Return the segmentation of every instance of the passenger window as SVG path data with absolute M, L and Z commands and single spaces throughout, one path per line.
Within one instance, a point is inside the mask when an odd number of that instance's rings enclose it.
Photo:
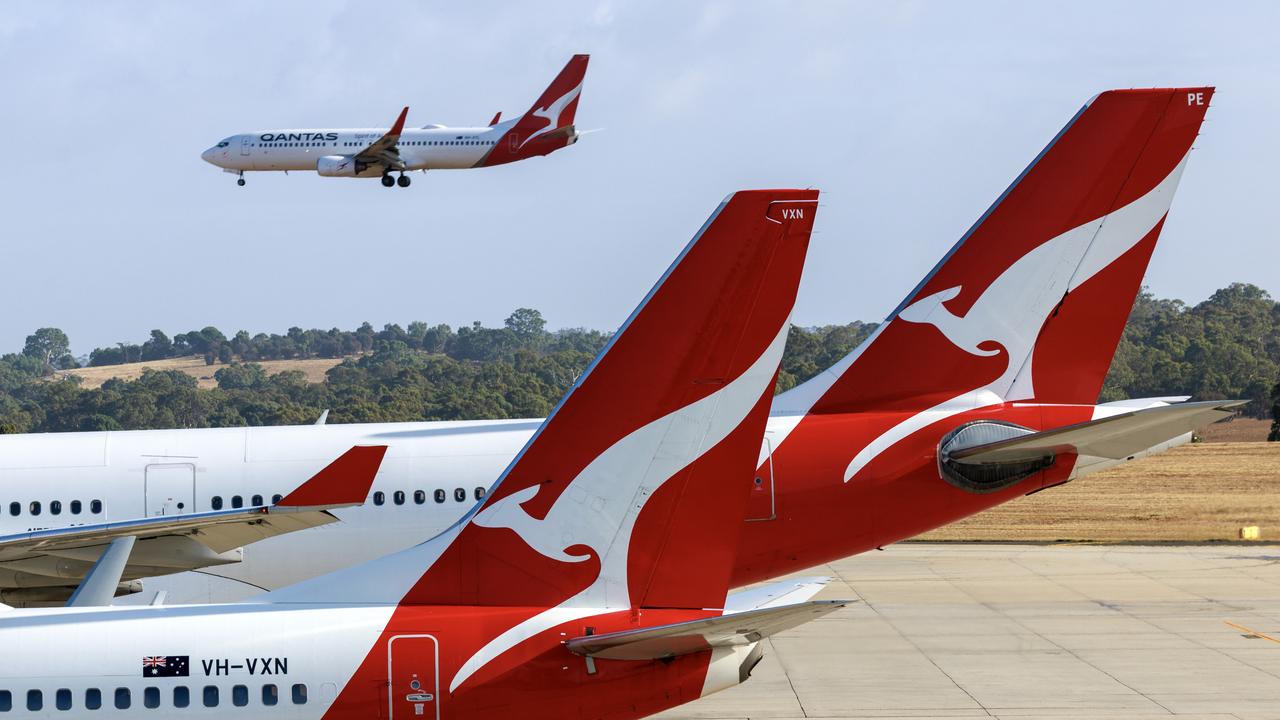
M 205 686 L 203 692 L 203 704 L 207 707 L 217 707 L 219 703 L 219 691 L 218 687 L 209 685 L 211 686 Z
M 251 500 L 251 504 L 254 506 L 260 506 L 264 504 L 262 495 L 254 495 Z
M 82 505 L 81 501 L 77 500 L 70 501 L 70 510 L 71 514 L 76 515 L 81 514 L 82 510 Z
M 117 709 L 129 709 L 131 705 L 131 694 L 129 688 L 116 688 L 114 695 L 114 704 Z
M 405 502 L 406 496 L 404 491 L 399 490 L 394 492 L 393 497 L 393 502 L 397 505 L 403 505 Z
M 456 502 L 462 502 L 466 500 L 467 496 L 465 489 L 461 488 L 456 488 L 454 491 L 454 497 Z
M 41 503 L 38 501 L 32 501 L 29 506 L 29 511 L 31 515 L 36 516 L 40 515 L 41 511 Z
M 274 706 L 278 703 L 279 695 L 277 686 L 274 684 L 267 684 L 262 687 L 262 704 L 265 706 Z
M 43 706 L 43 700 L 42 691 L 38 690 L 29 690 L 27 693 L 27 697 L 26 706 L 28 710 L 34 712 L 42 710 Z
M 70 689 L 63 688 L 57 690 L 55 696 L 55 706 L 58 710 L 65 711 L 71 709 L 72 701 L 72 693 Z
M 20 503 L 16 502 L 11 502 L 9 506 L 9 511 L 11 516 L 18 516 L 21 512 L 21 507 Z
M 10 691 L 4 690 L 0 690 L 0 712 L 9 712 L 12 708 L 12 696 Z
M 381 491 L 376 491 L 373 496 L 373 501 L 376 506 L 381 506 L 385 504 L 385 493 Z
M 426 500 L 426 495 L 425 491 L 419 489 L 414 492 L 414 502 L 419 505 L 424 504 Z
M 284 497 L 280 494 L 276 494 L 272 496 L 272 505 L 279 504 Z
M 486 491 L 485 487 L 477 486 L 474 490 L 474 497 L 476 501 L 480 501 L 485 497 Z
M 103 504 L 101 500 L 96 499 L 91 501 L 90 506 L 90 513 L 97 515 L 103 513 Z
M 304 684 L 294 684 L 292 687 L 292 700 L 294 704 L 306 704 L 307 700 L 307 686 Z
M 442 489 L 436 489 L 433 494 L 436 503 L 441 503 L 445 502 L 446 498 L 446 492 Z
M 223 507 L 223 500 L 221 496 L 213 496 L 211 500 L 211 506 L 213 510 L 221 510 Z
M 245 707 L 248 703 L 248 688 L 244 685 L 234 685 L 232 691 L 232 697 L 233 705 L 237 707 Z
M 86 690 L 85 695 L 85 708 L 91 710 L 101 709 L 102 701 L 101 691 L 96 688 L 91 688 Z
M 148 687 L 144 689 L 144 707 L 151 709 L 155 709 L 159 707 L 160 703 L 160 691 L 158 687 Z
M 243 507 L 243 499 L 240 495 L 236 495 L 231 497 L 231 504 L 233 509 L 238 509 Z
M 189 688 L 185 686 L 175 686 L 173 690 L 173 704 L 175 708 L 185 708 L 189 706 L 190 702 L 190 695 Z
M 54 515 L 59 515 L 62 510 L 62 505 L 61 501 L 55 501 L 50 501 L 50 513 Z

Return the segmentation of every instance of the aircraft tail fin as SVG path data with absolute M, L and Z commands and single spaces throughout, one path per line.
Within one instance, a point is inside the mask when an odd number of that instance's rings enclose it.
M 510 123 L 500 139 L 477 165 L 490 166 L 550 153 L 574 143 L 577 139 L 574 122 L 590 55 L 575 54 L 525 114 Z
M 786 414 L 974 408 L 1001 402 L 1032 400 L 1043 403 L 1095 404 L 1213 91 L 1211 87 L 1107 91 L 1089 100 L 866 342 L 825 372 L 776 399 L 774 412 Z

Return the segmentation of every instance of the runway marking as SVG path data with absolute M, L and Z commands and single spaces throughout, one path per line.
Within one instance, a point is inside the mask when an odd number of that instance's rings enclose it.
M 1228 621 L 1224 621 L 1225 624 L 1233 628 L 1243 631 L 1249 635 L 1258 638 L 1267 640 L 1280 645 L 1280 639 L 1275 638 L 1265 634 L 1235 623 Z

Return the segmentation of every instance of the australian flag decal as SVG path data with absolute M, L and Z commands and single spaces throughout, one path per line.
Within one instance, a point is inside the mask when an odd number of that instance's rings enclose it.
M 189 656 L 145 656 L 142 661 L 142 676 L 147 677 L 189 677 Z

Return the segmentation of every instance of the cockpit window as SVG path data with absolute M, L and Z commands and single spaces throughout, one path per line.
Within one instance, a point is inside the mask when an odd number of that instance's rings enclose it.
M 216 147 L 221 148 L 227 147 L 230 143 L 227 141 L 222 141 L 218 143 L 217 143 Z

